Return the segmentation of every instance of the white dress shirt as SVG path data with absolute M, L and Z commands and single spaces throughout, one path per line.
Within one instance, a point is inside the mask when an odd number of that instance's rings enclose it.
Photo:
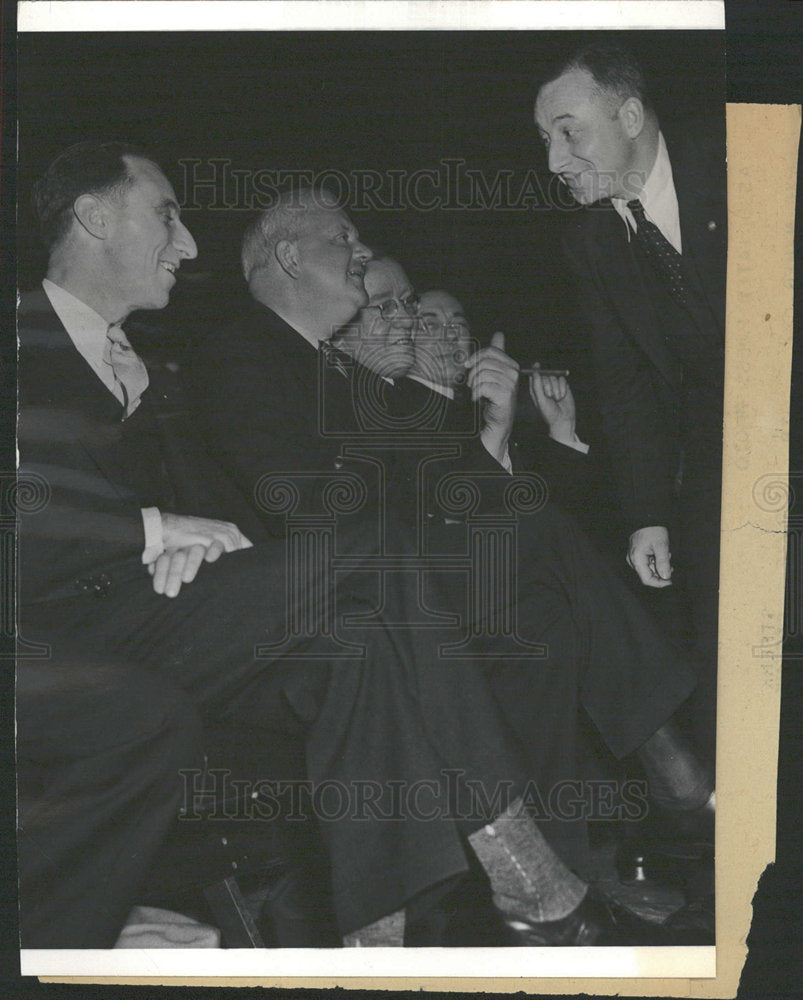
M 663 134 L 659 132 L 659 144 L 656 160 L 639 197 L 647 218 L 655 224 L 665 238 L 681 254 L 682 248 L 678 202 L 673 180 L 671 165 Z M 613 198 L 612 203 L 617 212 L 626 224 L 628 241 L 632 232 L 637 232 L 637 225 L 625 199 Z
M 103 359 L 110 324 L 90 307 L 67 291 L 48 279 L 43 279 L 43 288 L 55 311 L 77 351 L 105 386 L 122 404 L 124 400 L 110 364 Z M 141 508 L 145 542 L 142 558 L 143 564 L 149 564 L 164 551 L 160 510 L 155 507 Z

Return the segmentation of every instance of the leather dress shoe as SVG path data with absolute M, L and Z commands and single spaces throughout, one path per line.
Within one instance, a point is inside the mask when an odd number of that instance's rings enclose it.
M 686 888 L 692 883 L 698 883 L 708 873 L 713 881 L 714 849 L 714 814 L 707 806 L 685 812 L 656 811 L 634 831 L 629 834 L 617 850 L 614 863 L 622 883 L 649 882 Z
M 577 908 L 560 920 L 536 923 L 504 915 L 491 904 L 481 909 L 454 910 L 439 921 L 406 929 L 404 946 L 475 947 L 507 947 L 660 946 L 705 945 L 714 943 L 713 916 L 713 896 L 709 907 L 704 902 L 685 905 L 662 923 L 646 920 L 591 888 Z
M 552 947 L 581 946 L 645 946 L 670 945 L 678 943 L 663 924 L 645 920 L 594 889 L 590 889 L 578 907 L 562 919 L 548 922 L 536 923 L 509 917 L 504 918 L 511 937 L 511 943 L 521 946 Z
M 712 843 L 708 841 L 682 838 L 673 839 L 639 838 L 630 838 L 618 847 L 615 857 L 615 865 L 620 881 L 624 884 L 646 882 L 669 886 L 686 888 L 692 883 L 698 882 L 708 873 L 713 877 L 714 856 Z
M 707 896 L 688 903 L 672 914 L 664 921 L 663 926 L 673 938 L 676 944 L 685 945 L 711 945 L 715 943 L 715 914 L 714 897 L 713 893 Z
M 404 947 L 504 947 L 518 944 L 506 925 L 502 914 L 491 901 L 490 887 L 482 870 L 463 873 L 450 879 L 444 891 L 434 896 L 430 893 L 420 906 L 407 909 L 404 936 Z

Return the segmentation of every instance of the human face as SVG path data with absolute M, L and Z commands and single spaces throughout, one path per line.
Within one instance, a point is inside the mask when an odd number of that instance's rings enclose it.
M 333 331 L 351 319 L 368 300 L 364 282 L 366 264 L 373 254 L 359 239 L 359 234 L 344 211 L 336 207 L 323 204 L 310 208 L 304 231 L 295 241 L 300 261 L 299 279 L 305 299 L 325 309 Z
M 617 101 L 599 90 L 591 74 L 585 70 L 573 69 L 545 85 L 538 94 L 535 109 L 535 122 L 548 151 L 549 169 L 562 179 L 578 202 L 587 205 L 609 197 L 634 198 L 640 192 L 644 178 L 637 175 L 635 168 L 637 135 L 632 134 L 633 128 L 623 105 L 617 109 Z
M 176 196 L 170 184 L 155 164 L 141 158 L 125 157 L 133 183 L 124 193 L 122 203 L 108 202 L 111 223 L 105 249 L 109 272 L 109 284 L 113 287 L 121 318 L 136 309 L 161 309 L 167 305 L 170 293 L 176 281 L 175 273 L 184 259 L 197 257 L 197 248 L 192 236 L 180 220 Z
M 420 328 L 415 337 L 416 372 L 430 381 L 453 387 L 465 374 L 464 363 L 471 352 L 470 329 L 463 309 L 459 301 L 447 292 L 439 290 L 422 293 L 419 306 Z
M 349 344 L 355 359 L 381 376 L 390 378 L 401 377 L 411 369 L 415 361 L 414 338 L 418 322 L 414 310 L 415 292 L 401 266 L 394 261 L 386 260 L 369 262 L 365 277 L 365 284 L 369 303 L 359 312 Z M 383 318 L 380 306 L 396 303 L 396 312 L 388 318 Z

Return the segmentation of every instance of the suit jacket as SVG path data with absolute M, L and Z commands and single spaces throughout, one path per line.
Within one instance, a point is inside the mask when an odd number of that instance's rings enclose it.
M 20 473 L 29 498 L 20 507 L 20 587 L 22 604 L 69 596 L 89 590 L 101 593 L 117 581 L 143 576 L 144 533 L 140 508 L 155 505 L 164 510 L 235 521 L 248 536 L 261 530 L 244 505 L 236 507 L 236 494 L 210 462 L 185 421 L 187 405 L 169 371 L 151 370 L 151 382 L 134 414 L 123 423 L 121 404 L 98 378 L 74 346 L 42 288 L 23 296 L 18 314 L 19 360 L 19 431 Z
M 665 290 L 634 238 L 628 242 L 624 224 L 609 201 L 575 213 L 567 226 L 563 247 L 579 288 L 579 299 L 587 320 L 597 378 L 603 426 L 629 531 L 648 525 L 675 523 L 677 491 L 695 492 L 694 476 L 719 475 L 724 349 L 726 234 L 726 203 L 724 123 L 719 121 L 678 129 L 664 128 L 679 205 L 684 267 L 695 294 L 688 310 L 677 304 Z M 682 363 L 670 344 L 700 344 L 700 371 Z
M 360 510 L 375 510 L 381 504 L 408 514 L 419 459 L 425 458 L 426 444 L 435 436 L 449 457 L 447 466 L 427 462 L 427 506 L 436 507 L 434 487 L 439 471 L 501 471 L 478 441 L 474 432 L 443 423 L 445 398 L 416 383 L 402 380 L 393 386 L 343 354 L 335 367 L 305 339 L 270 309 L 252 300 L 223 340 L 217 335 L 201 348 L 192 378 L 199 413 L 205 415 L 206 437 L 214 459 L 222 464 L 263 517 L 271 535 L 281 536 L 286 530 L 286 512 L 271 512 L 266 503 L 265 477 L 285 477 L 299 495 L 297 513 L 323 512 L 323 493 L 335 474 L 349 474 L 362 480 L 366 498 Z M 368 548 L 380 544 L 379 537 L 365 535 Z M 410 444 L 406 450 L 397 447 L 401 436 Z

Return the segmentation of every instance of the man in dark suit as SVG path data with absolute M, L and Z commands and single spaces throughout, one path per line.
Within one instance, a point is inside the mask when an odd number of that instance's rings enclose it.
M 532 404 L 526 425 L 519 410 L 522 402 L 520 392 L 517 401 L 516 422 L 511 433 L 513 444 L 513 468 L 517 471 L 534 471 L 544 478 L 549 496 L 573 515 L 585 530 L 594 527 L 599 514 L 599 499 L 591 502 L 597 473 L 596 464 L 589 454 L 589 446 L 577 436 L 574 398 L 567 378 L 562 375 L 539 375 L 536 370 L 528 378 L 529 400 Z M 416 338 L 416 361 L 406 376 L 459 403 L 454 409 L 466 413 L 466 394 L 460 390 L 466 379 L 465 363 L 474 350 L 469 322 L 461 303 L 446 290 L 431 290 L 421 294 L 419 311 L 421 326 Z M 537 416 L 540 425 L 537 429 L 532 425 Z
M 437 787 L 444 767 L 457 768 L 489 789 L 522 787 L 524 775 L 480 675 L 469 670 L 426 670 L 437 651 L 409 630 L 388 627 L 372 592 L 347 573 L 341 573 L 336 612 L 371 612 L 372 627 L 325 629 L 317 596 L 328 612 L 336 598 L 329 563 L 305 560 L 303 575 L 313 594 L 303 630 L 288 632 L 285 542 L 262 541 L 257 547 L 224 515 L 238 502 L 204 489 L 203 467 L 195 468 L 191 515 L 180 513 L 189 456 L 165 437 L 164 400 L 119 326 L 133 309 L 165 306 L 180 263 L 197 253 L 169 183 L 156 164 L 124 144 L 83 143 L 66 151 L 53 162 L 37 188 L 37 210 L 51 255 L 44 287 L 22 297 L 19 316 L 20 476 L 42 501 L 20 505 L 20 652 L 18 682 L 22 942 L 25 947 L 110 947 L 180 804 L 179 769 L 198 767 L 204 745 L 200 723 L 258 732 L 255 760 L 261 760 L 268 740 L 290 736 L 303 740 L 309 781 L 334 785 L 347 796 L 347 814 L 319 816 L 329 851 L 334 901 L 341 933 L 353 931 L 468 866 L 464 838 L 495 813 L 468 821 L 454 816 Z M 292 253 L 284 263 L 296 276 L 303 271 L 301 300 L 314 290 L 353 310 L 365 299 L 360 259 L 367 257 L 351 228 L 305 242 L 303 266 Z M 393 784 L 425 792 L 412 808 L 393 815 Z M 369 784 L 373 806 L 354 816 L 355 795 Z M 347 556 L 358 548 L 345 528 L 338 533 L 338 553 Z M 386 589 L 395 610 L 405 614 L 405 590 Z M 40 660 L 24 654 L 37 647 L 47 654 Z M 393 823 L 376 818 L 390 809 Z
M 337 247 L 337 233 L 350 230 L 349 218 L 325 197 L 309 191 L 289 194 L 254 221 L 243 239 L 243 265 L 253 301 L 227 334 L 225 357 L 218 354 L 219 333 L 210 342 L 198 397 L 207 415 L 208 444 L 258 510 L 270 514 L 273 531 L 283 531 L 271 490 L 293 498 L 285 517 L 285 532 L 317 502 L 334 470 L 347 471 L 366 482 L 365 493 L 383 504 L 356 514 L 369 546 L 383 558 L 401 553 L 422 560 L 419 530 L 429 535 L 431 557 L 456 555 L 469 525 L 465 516 L 450 516 L 443 503 L 427 506 L 438 490 L 405 491 L 397 510 L 395 486 L 409 475 L 411 457 L 417 466 L 457 461 L 459 474 L 482 471 L 477 503 L 485 509 L 497 511 L 511 480 L 504 465 L 519 367 L 494 344 L 466 361 L 470 392 L 489 402 L 480 425 L 468 435 L 437 442 L 431 455 L 412 454 L 419 409 L 396 405 L 400 377 L 411 364 L 410 336 L 415 307 L 406 275 L 394 261 L 369 262 L 366 275 L 367 303 L 332 337 L 333 314 L 328 301 L 338 286 L 318 284 L 319 302 L 303 295 L 305 257 L 318 241 Z M 519 593 L 506 596 L 515 603 L 526 642 L 547 644 L 549 655 L 533 669 L 531 660 L 519 674 L 524 686 L 543 693 L 536 724 L 532 697 L 522 701 L 516 732 L 532 733 L 527 760 L 539 758 L 538 778 L 574 774 L 575 718 L 580 697 L 617 756 L 636 751 L 652 768 L 652 733 L 660 744 L 667 733 L 663 724 L 685 697 L 680 687 L 663 691 L 664 682 L 685 673 L 676 650 L 670 647 L 624 588 L 613 582 L 570 520 L 549 505 L 520 520 Z M 496 605 L 485 607 L 468 624 L 477 647 L 472 654 L 488 663 L 500 655 L 500 631 Z M 434 627 L 426 608 L 453 613 L 466 603 L 458 579 L 431 600 L 429 596 L 407 621 Z M 707 801 L 711 782 L 692 764 L 696 789 L 673 787 L 688 806 Z M 334 276 L 347 287 L 357 249 L 350 258 L 344 253 Z M 431 583 L 450 580 L 449 573 L 425 572 Z M 283 216 L 299 200 L 302 204 L 292 225 Z M 522 661 L 527 661 L 527 643 L 516 647 Z M 388 578 L 399 568 L 388 564 Z
M 678 132 L 659 124 L 646 91 L 643 75 L 632 56 L 617 45 L 604 41 L 587 46 L 560 64 L 540 87 L 534 120 L 548 148 L 549 166 L 585 210 L 570 216 L 565 237 L 566 258 L 577 282 L 579 302 L 588 320 L 605 433 L 630 534 L 628 561 L 646 587 L 669 587 L 675 566 L 687 590 L 700 661 L 707 666 L 698 694 L 697 735 L 713 752 L 723 383 L 726 225 L 724 119 L 688 125 Z

